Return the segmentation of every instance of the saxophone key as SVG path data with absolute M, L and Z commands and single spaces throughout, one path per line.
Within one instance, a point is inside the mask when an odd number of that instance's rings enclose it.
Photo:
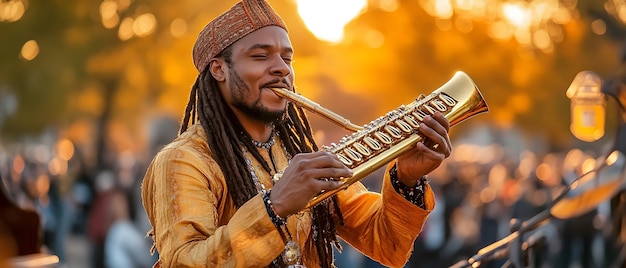
M 418 121 L 422 122 L 424 119 L 424 117 L 429 115 L 431 115 L 425 112 L 420 110 L 417 110 L 412 113 L 412 114 Z
M 384 129 L 388 134 L 394 138 L 398 139 L 402 137 L 402 132 L 397 128 L 391 125 L 386 125 L 384 128 Z
M 420 123 L 414 117 L 410 115 L 406 115 L 404 118 L 404 119 L 411 127 L 415 129 L 419 128 Z
M 355 163 L 349 158 L 343 154 L 341 153 L 337 153 L 335 154 L 342 163 L 347 166 L 350 167 Z
M 378 151 L 382 149 L 382 145 L 375 139 L 369 136 L 368 136 L 363 139 L 363 140 L 365 144 L 375 151 Z
M 355 150 L 349 147 L 347 149 L 346 147 L 343 151 L 348 157 L 357 162 L 359 162 L 363 160 L 363 158 L 361 154 L 360 154 Z
M 430 103 L 434 108 L 443 113 L 447 111 L 448 109 L 448 107 L 439 99 L 435 99 L 430 102 Z
M 411 133 L 413 129 L 412 128 L 408 123 L 401 119 L 399 119 L 395 121 L 395 123 L 398 127 L 401 130 L 406 133 Z
M 387 145 L 392 144 L 393 140 L 390 136 L 380 131 L 377 131 L 374 135 L 378 140 Z
M 361 143 L 357 142 L 353 144 L 353 147 L 361 154 L 365 156 L 368 156 L 372 154 L 372 151 L 366 146 Z
M 439 95 L 439 99 L 440 99 L 447 105 L 451 107 L 454 107 L 458 102 L 453 98 L 443 93 Z

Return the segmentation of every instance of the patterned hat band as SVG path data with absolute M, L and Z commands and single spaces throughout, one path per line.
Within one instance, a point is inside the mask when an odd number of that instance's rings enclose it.
M 199 34 L 193 49 L 193 58 L 194 64 L 199 73 L 202 73 L 208 65 L 209 61 L 229 46 L 245 36 L 261 28 L 268 26 L 275 25 L 287 30 L 287 28 L 281 18 L 265 0 L 242 0 L 207 24 Z

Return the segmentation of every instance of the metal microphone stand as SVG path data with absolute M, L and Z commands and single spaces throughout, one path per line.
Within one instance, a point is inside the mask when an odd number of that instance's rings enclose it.
M 488 261 L 508 258 L 507 262 L 502 267 L 523 267 L 522 263 L 525 255 L 522 249 L 524 242 L 524 235 L 548 223 L 552 216 L 549 210 L 546 210 L 526 221 L 522 222 L 516 219 L 512 219 L 511 224 L 511 234 L 506 237 L 487 246 L 478 251 L 474 256 L 467 260 L 460 261 L 449 268 L 478 267 L 483 263 Z
M 613 98 L 617 103 L 620 110 L 619 119 L 615 140 L 615 144 L 614 148 L 622 153 L 626 154 L 626 41 L 624 44 L 622 54 L 622 72 L 607 80 L 602 92 Z M 612 267 L 622 267 L 626 266 L 626 241 L 622 238 L 624 230 L 622 228 L 626 222 L 626 193 L 623 189 L 619 194 L 615 195 L 611 200 L 611 214 L 613 217 L 613 231 L 620 249 L 611 266 Z M 626 177 L 622 171 L 622 178 Z
M 591 189 L 585 192 L 579 197 L 568 200 L 567 194 L 575 187 L 573 183 L 553 201 L 551 207 L 528 220 L 520 223 L 517 219 L 511 219 L 511 234 L 504 238 L 481 249 L 473 256 L 467 260 L 461 260 L 449 268 L 478 267 L 483 263 L 488 261 L 508 258 L 502 267 L 525 268 L 524 263 L 533 265 L 535 253 L 532 247 L 546 237 L 546 232 L 540 228 L 554 218 L 566 218 L 580 212 L 571 213 L 573 211 L 558 212 L 558 216 L 554 215 L 556 205 L 562 200 L 570 204 L 582 203 L 588 200 L 590 195 L 600 199 L 611 198 L 613 206 L 611 211 L 614 216 L 616 237 L 621 237 L 623 231 L 621 227 L 626 225 L 626 192 L 617 187 L 618 193 L 613 192 L 617 189 L 613 186 L 607 189 Z M 619 111 L 619 117 L 614 144 L 611 153 L 618 151 L 622 156 L 626 155 L 626 70 L 624 73 L 608 79 L 602 87 L 602 92 L 617 101 Z M 626 241 L 618 241 L 620 248 L 612 267 L 624 267 L 626 263 Z M 609 175 L 613 181 L 618 180 L 618 182 L 626 180 L 626 165 L 616 168 L 622 170 L 607 172 L 618 176 Z M 607 159 L 597 168 L 597 172 L 611 165 Z M 626 67 L 626 46 L 625 44 L 622 59 L 622 66 Z M 589 175 L 593 177 L 581 181 L 595 180 L 595 175 Z M 588 174 L 584 174 L 575 181 L 584 178 Z M 530 233 L 536 229 L 536 233 Z M 531 235 L 525 237 L 526 233 Z

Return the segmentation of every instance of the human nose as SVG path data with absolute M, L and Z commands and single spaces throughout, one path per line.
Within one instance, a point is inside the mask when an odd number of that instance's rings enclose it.
M 274 75 L 280 76 L 283 77 L 288 76 L 291 72 L 291 67 L 290 63 L 286 62 L 282 57 L 276 57 L 276 58 L 273 62 L 270 72 Z

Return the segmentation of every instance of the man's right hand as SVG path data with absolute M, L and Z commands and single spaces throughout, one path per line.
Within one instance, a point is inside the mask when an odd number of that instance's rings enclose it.
M 273 187 L 270 195 L 270 199 L 275 210 L 278 215 L 284 218 L 300 211 L 306 207 L 310 200 L 322 191 L 334 190 L 342 185 L 341 178 L 351 177 L 353 173 L 351 169 L 344 165 L 334 154 L 322 151 L 311 153 L 303 153 L 295 155 L 291 160 L 289 165 L 284 171 L 280 179 Z

